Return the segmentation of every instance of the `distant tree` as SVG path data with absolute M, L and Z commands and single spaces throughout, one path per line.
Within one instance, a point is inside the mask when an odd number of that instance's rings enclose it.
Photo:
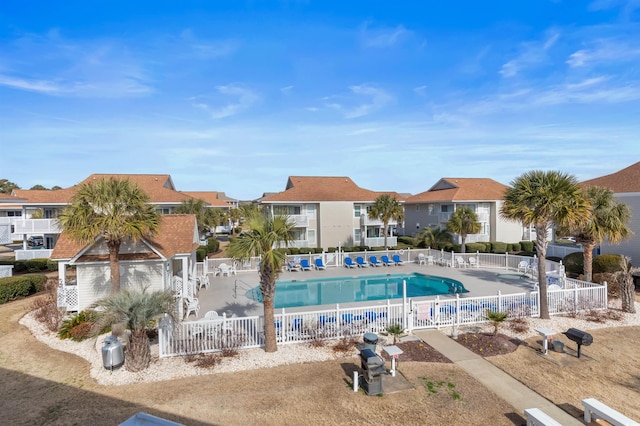
M 0 179 L 0 193 L 10 194 L 14 189 L 20 189 L 20 187 L 16 184 L 6 179 Z
M 31 187 L 30 190 L 47 190 L 49 189 L 41 185 L 38 184 Z
M 57 185 L 54 186 L 50 189 L 53 190 L 59 190 L 63 188 Z
M 195 214 L 199 233 L 202 234 L 208 231 L 216 225 L 214 216 L 210 212 L 211 208 L 209 208 L 204 200 L 192 198 L 181 203 L 174 211 L 177 214 Z
M 403 207 L 398 200 L 387 194 L 383 194 L 376 199 L 366 215 L 372 219 L 378 219 L 383 222 L 384 244 L 384 248 L 388 248 L 388 242 L 389 224 L 391 220 L 400 221 L 404 218 L 404 211 Z
M 478 215 L 469 207 L 463 206 L 457 208 L 447 223 L 448 230 L 461 236 L 461 249 L 462 253 L 466 253 L 465 245 L 466 239 L 469 234 L 474 234 L 479 233 L 481 229 L 481 225 L 478 221 Z
M 596 246 L 606 240 L 612 243 L 618 243 L 634 234 L 628 224 L 631 218 L 631 213 L 627 204 L 617 202 L 612 191 L 608 188 L 598 187 L 590 187 L 585 190 L 585 195 L 590 207 L 591 213 L 588 221 L 568 231 L 575 237 L 577 243 L 582 244 L 584 262 L 583 271 L 585 281 L 592 281 L 592 271 L 593 251 Z
M 228 210 L 227 215 L 231 223 L 231 228 L 230 235 L 233 235 L 236 224 L 240 225 L 240 220 L 242 216 L 242 211 L 237 208 L 232 208 Z
M 32 220 L 33 219 L 43 219 L 44 217 L 44 210 L 42 209 L 35 209 L 31 215 Z
M 426 228 L 417 235 L 415 240 L 417 245 L 421 247 L 436 249 L 442 249 L 447 244 L 452 243 L 452 235 L 448 230 L 437 227 L 430 227 Z
M 500 210 L 501 216 L 508 220 L 517 221 L 526 226 L 534 225 L 536 233 L 536 252 L 539 258 L 538 265 L 538 283 L 540 291 L 540 318 L 545 319 L 550 319 L 549 313 L 546 271 L 547 233 L 553 224 L 563 227 L 575 227 L 579 224 L 589 219 L 590 209 L 582 191 L 578 185 L 575 177 L 558 171 L 545 171 L 535 170 L 525 173 L 512 181 L 504 196 L 504 202 Z
M 140 187 L 128 180 L 120 180 L 112 178 L 94 181 L 81 186 L 73 197 L 70 204 L 65 207 L 59 216 L 58 220 L 63 230 L 67 232 L 72 239 L 84 243 L 92 242 L 99 236 L 103 237 L 108 248 L 111 278 L 111 290 L 112 294 L 120 291 L 119 251 L 122 243 L 128 240 L 135 241 L 150 233 L 156 232 L 159 228 L 161 216 L 149 202 L 149 197 Z

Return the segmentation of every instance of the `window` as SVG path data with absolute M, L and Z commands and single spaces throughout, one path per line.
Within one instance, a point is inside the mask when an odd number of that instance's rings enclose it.
M 315 244 L 316 242 L 316 233 L 315 229 L 308 229 L 307 232 L 307 236 L 309 244 Z
M 435 213 L 435 209 L 433 204 L 428 204 L 427 206 L 427 210 L 429 215 L 434 215 Z
M 22 216 L 22 212 L 20 211 L 8 211 L 7 214 L 8 217 L 20 217 Z
M 361 229 L 354 229 L 354 243 L 360 243 L 361 241 Z
M 301 206 L 293 206 L 282 205 L 278 206 L 274 206 L 274 214 L 277 215 L 286 215 L 284 216 L 300 215 L 301 213 Z
M 313 204 L 307 204 L 306 207 L 307 215 L 310 216 L 315 216 L 315 205 Z
M 169 208 L 157 208 L 156 210 L 161 214 L 169 214 L 171 213 L 171 209 Z
M 360 217 L 361 215 L 361 205 L 354 205 L 354 217 Z

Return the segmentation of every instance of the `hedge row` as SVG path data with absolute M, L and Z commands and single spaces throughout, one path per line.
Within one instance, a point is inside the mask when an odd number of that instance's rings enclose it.
M 43 290 L 47 277 L 41 274 L 27 274 L 25 275 L 0 278 L 0 303 L 5 303 L 8 301 L 20 299 Z
M 37 259 L 21 260 L 4 259 L 0 260 L 0 265 L 13 265 L 13 273 L 21 273 L 26 272 L 30 273 L 45 272 L 45 271 L 50 272 L 58 270 L 58 262 L 56 262 L 46 258 L 35 258 Z

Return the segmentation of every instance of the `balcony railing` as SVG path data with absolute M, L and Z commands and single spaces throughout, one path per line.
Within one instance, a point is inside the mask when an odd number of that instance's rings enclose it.
M 364 238 L 364 245 L 368 246 L 369 247 L 383 247 L 384 245 L 384 237 L 374 237 L 370 238 Z M 397 244 L 397 237 L 393 236 L 394 237 L 391 236 L 387 237 L 387 245 L 390 246 L 396 246 Z
M 19 219 L 12 222 L 14 228 L 13 233 L 21 235 L 28 234 L 58 234 L 62 232 L 57 220 L 58 219 Z
M 52 249 L 33 249 L 31 250 L 15 250 L 14 252 L 15 256 L 15 260 L 26 260 L 38 258 L 51 258 Z
M 291 247 L 300 248 L 305 248 L 309 247 L 309 241 L 307 240 L 295 240 L 291 242 L 289 246 Z
M 296 228 L 304 228 L 308 227 L 309 223 L 309 219 L 308 216 L 304 215 L 290 215 L 289 217 L 294 223 Z
M 378 226 L 382 227 L 384 225 L 383 221 L 378 218 L 370 218 L 365 214 L 364 214 L 360 216 L 360 222 L 361 226 L 367 225 L 368 226 Z M 391 220 L 388 225 L 397 225 L 397 221 Z

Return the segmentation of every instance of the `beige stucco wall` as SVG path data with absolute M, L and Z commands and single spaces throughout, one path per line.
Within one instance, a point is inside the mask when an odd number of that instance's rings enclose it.
M 337 247 L 340 242 L 344 246 L 349 246 L 353 245 L 353 231 L 354 227 L 359 228 L 359 218 L 354 218 L 353 202 L 324 202 L 319 204 L 318 213 L 318 247 L 328 248 L 329 247 Z

